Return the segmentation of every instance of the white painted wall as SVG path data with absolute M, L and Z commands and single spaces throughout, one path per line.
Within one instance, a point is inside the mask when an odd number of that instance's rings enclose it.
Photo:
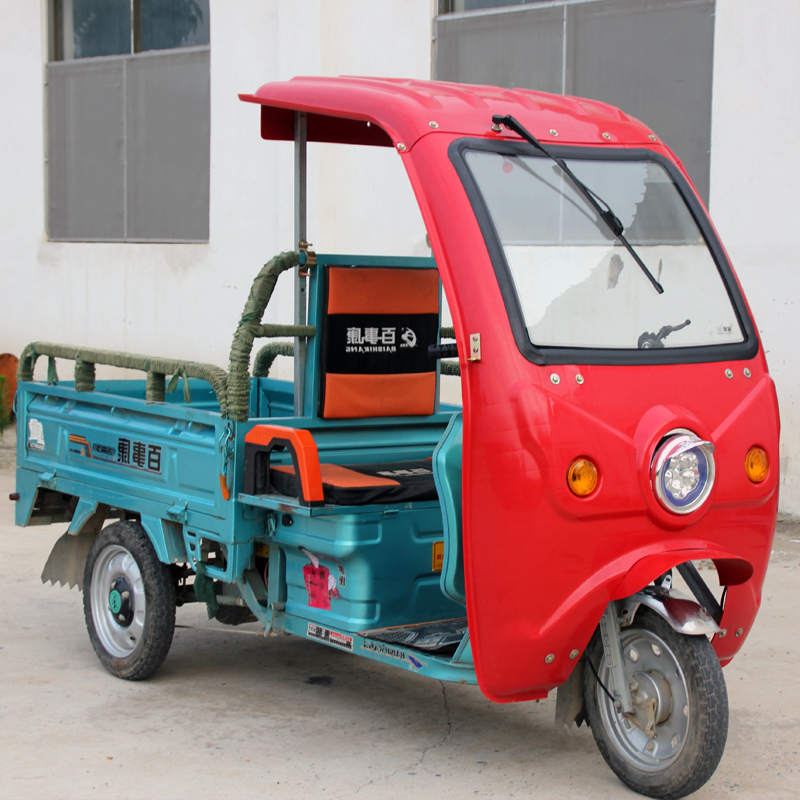
M 0 74 L 4 75 L 0 132 L 0 281 L 0 352 L 18 353 L 31 340 L 56 341 L 211 362 L 227 367 L 231 337 L 253 277 L 270 256 L 293 247 L 293 145 L 267 142 L 259 138 L 259 108 L 238 100 L 238 92 L 254 92 L 262 83 L 304 75 L 361 74 L 429 79 L 432 0 L 246 0 L 211 2 L 211 186 L 209 243 L 192 245 L 65 243 L 47 241 L 45 230 L 45 162 L 43 83 L 47 49 L 46 0 L 36 3 L 3 2 L 0 8 Z M 393 149 L 355 148 L 309 145 L 309 238 L 320 252 L 427 254 L 424 228 L 399 158 Z M 269 321 L 292 322 L 291 275 L 282 277 L 269 314 Z M 275 375 L 291 377 L 291 361 L 278 358 Z M 59 362 L 61 378 L 70 378 L 72 364 Z M 121 371 L 97 369 L 102 378 Z
M 44 112 L 43 87 L 46 46 L 46 2 L 6 2 L 0 4 L 0 65 L 3 117 L 0 134 L 0 352 L 19 352 L 31 339 L 53 340 L 226 364 L 231 335 L 253 276 L 271 255 L 293 246 L 292 144 L 263 142 L 258 135 L 258 108 L 238 101 L 237 93 L 254 91 L 260 84 L 301 74 L 320 75 L 356 74 L 430 78 L 432 0 L 211 0 L 212 90 L 210 243 L 203 245 L 93 244 L 47 242 L 45 232 Z M 800 284 L 794 247 L 800 166 L 794 139 L 800 123 L 800 6 L 780 0 L 717 0 L 710 208 L 752 305 L 779 391 L 782 416 L 782 510 L 800 514 L 800 349 L 793 342 Z M 319 251 L 425 255 L 424 229 L 398 157 L 393 150 L 310 145 L 309 237 Z M 291 322 L 291 283 L 285 275 L 269 318 L 273 321 Z M 289 360 L 277 359 L 276 375 L 290 377 Z M 68 364 L 61 365 L 62 377 L 69 377 Z
M 770 369 L 777 386 L 782 420 L 781 455 L 781 511 L 800 515 L 800 348 L 797 341 L 800 306 L 800 261 L 796 239 L 800 209 L 800 157 L 796 140 L 800 124 L 800 5 L 782 0 L 717 0 L 713 91 L 710 212 L 743 285 L 764 344 Z

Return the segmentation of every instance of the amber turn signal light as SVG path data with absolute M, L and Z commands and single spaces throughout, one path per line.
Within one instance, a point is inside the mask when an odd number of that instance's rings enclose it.
M 581 458 L 573 461 L 568 470 L 567 479 L 568 485 L 571 491 L 577 496 L 584 497 L 592 493 L 597 486 L 598 478 L 597 469 L 593 463 L 587 459 Z
M 761 448 L 757 447 L 752 447 L 747 453 L 745 461 L 745 468 L 748 478 L 755 483 L 759 483 L 765 480 L 769 472 L 769 461 L 765 451 Z

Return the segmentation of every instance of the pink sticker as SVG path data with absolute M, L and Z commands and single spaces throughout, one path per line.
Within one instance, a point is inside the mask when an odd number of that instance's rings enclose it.
M 303 571 L 305 583 L 308 595 L 308 606 L 310 607 L 328 610 L 331 608 L 328 579 L 330 575 L 329 569 L 323 565 L 315 566 L 312 562 L 303 566 Z

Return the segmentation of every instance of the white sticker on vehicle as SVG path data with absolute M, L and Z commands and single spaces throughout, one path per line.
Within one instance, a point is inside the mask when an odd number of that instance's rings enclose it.
M 353 651 L 353 637 L 316 625 L 308 622 L 307 631 L 309 637 L 341 648 L 349 651 Z
M 29 431 L 27 448 L 35 450 L 43 451 L 45 446 L 44 431 L 41 422 L 37 419 L 33 418 L 29 418 L 28 423 L 28 431 Z

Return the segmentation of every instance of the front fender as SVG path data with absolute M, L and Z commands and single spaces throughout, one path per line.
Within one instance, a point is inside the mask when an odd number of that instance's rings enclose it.
M 621 627 L 627 627 L 634 623 L 636 613 L 642 604 L 658 613 L 676 632 L 688 635 L 714 635 L 720 632 L 720 627 L 702 605 L 673 589 L 668 590 L 660 590 L 657 595 L 646 592 L 639 592 L 619 602 Z
M 661 552 L 653 552 L 640 557 L 621 577 L 612 594 L 612 599 L 624 599 L 639 591 L 668 570 L 688 561 L 708 559 L 719 562 L 725 566 L 725 585 L 736 585 L 747 582 L 753 574 L 753 565 L 748 561 L 716 545 Z
M 609 601 L 622 601 L 635 595 L 668 570 L 688 561 L 709 559 L 725 568 L 718 573 L 728 586 L 721 632 L 714 631 L 713 644 L 723 666 L 741 646 L 743 635 L 724 636 L 726 628 L 748 632 L 758 608 L 758 603 L 754 595 L 755 571 L 752 563 L 724 547 L 695 538 L 678 542 L 681 546 L 659 551 L 657 542 L 635 551 L 623 554 L 577 586 L 540 628 L 532 630 L 531 634 L 541 646 L 554 655 L 551 689 L 568 680 L 575 663 L 569 656 L 575 650 L 582 652 L 588 643 Z

